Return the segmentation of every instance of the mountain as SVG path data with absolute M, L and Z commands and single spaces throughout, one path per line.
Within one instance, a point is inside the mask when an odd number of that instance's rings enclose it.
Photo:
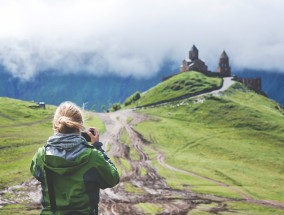
M 138 79 L 134 77 L 106 76 L 97 76 L 90 74 L 83 73 L 71 74 L 60 74 L 56 71 L 46 71 L 28 81 L 23 81 L 18 78 L 14 78 L 2 68 L 0 68 L 0 96 L 5 96 L 30 101 L 43 101 L 49 104 L 57 105 L 63 101 L 69 100 L 74 102 L 81 106 L 85 102 L 85 108 L 92 109 L 95 104 L 96 110 L 101 110 L 101 106 L 104 105 L 107 109 L 112 103 L 121 102 L 135 91 L 143 91 L 153 86 L 161 81 L 163 77 L 174 72 L 169 68 L 173 68 L 173 63 L 168 61 L 161 68 L 157 74 L 149 78 L 144 78 Z
M 45 71 L 34 77 L 28 81 L 23 81 L 18 78 L 14 78 L 2 67 L 0 67 L 0 96 L 4 96 L 31 101 L 43 101 L 49 104 L 57 105 L 63 101 L 68 100 L 72 101 L 81 106 L 84 102 L 86 109 L 92 109 L 95 107 L 96 110 L 101 111 L 103 106 L 107 109 L 114 103 L 118 102 L 122 102 L 136 91 L 142 92 L 152 87 L 161 82 L 163 78 L 172 74 L 178 70 L 175 63 L 167 60 L 162 66 L 159 72 L 151 77 L 138 79 L 134 77 L 108 76 L 97 76 L 85 73 L 67 74 L 61 74 L 57 71 Z M 264 92 L 271 98 L 277 101 L 284 107 L 284 94 L 282 93 L 284 90 L 284 74 L 271 71 L 243 70 L 234 71 L 234 74 L 244 77 L 261 77 Z

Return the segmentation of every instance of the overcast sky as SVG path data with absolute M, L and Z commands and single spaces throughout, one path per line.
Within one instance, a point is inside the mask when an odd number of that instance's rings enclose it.
M 194 43 L 199 50 L 199 55 L 207 64 L 210 70 L 216 70 L 218 59 L 223 50 L 226 50 L 233 68 L 248 68 L 284 71 L 284 12 L 284 0 L 279 0 L 0 0 L 0 62 L 5 68 L 16 76 L 24 78 L 30 78 L 36 73 L 49 69 L 57 69 L 63 72 L 75 72 L 82 71 L 100 74 L 120 74 L 124 76 L 133 75 L 137 77 L 148 77 L 156 73 L 164 60 L 169 59 L 174 60 L 178 67 L 182 60 L 188 57 L 188 52 Z

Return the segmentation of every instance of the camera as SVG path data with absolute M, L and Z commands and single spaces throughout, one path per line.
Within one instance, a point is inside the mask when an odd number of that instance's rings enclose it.
M 85 138 L 87 142 L 91 142 L 91 138 L 90 137 L 87 133 L 88 132 L 81 132 L 81 136 Z M 95 137 L 95 131 L 92 129 L 87 130 L 90 131 Z

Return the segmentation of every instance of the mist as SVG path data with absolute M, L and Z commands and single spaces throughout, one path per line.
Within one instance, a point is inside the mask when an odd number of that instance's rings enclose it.
M 188 57 L 188 52 L 194 43 L 199 50 L 199 57 L 205 61 L 211 71 L 215 71 L 218 65 L 218 59 L 223 50 L 226 50 L 233 68 L 246 68 L 268 70 L 284 71 L 284 29 L 280 26 L 284 19 L 284 1 L 278 0 L 174 0 L 147 0 L 143 1 L 135 0 L 56 0 L 0 0 L 0 64 L 15 77 L 29 79 L 35 75 L 50 69 L 63 73 L 75 73 L 82 72 L 100 75 L 108 75 L 133 76 L 139 78 L 148 78 L 157 73 L 164 61 L 169 60 L 175 61 L 178 67 L 182 60 Z

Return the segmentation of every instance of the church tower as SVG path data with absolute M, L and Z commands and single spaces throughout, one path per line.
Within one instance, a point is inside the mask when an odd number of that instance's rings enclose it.
M 221 74 L 224 77 L 230 77 L 231 75 L 231 69 L 229 63 L 229 58 L 225 51 L 223 51 L 219 59 L 219 67 L 217 68 L 217 72 Z
M 189 52 L 189 58 L 192 62 L 193 61 L 198 59 L 198 50 L 194 44 L 193 46 Z

